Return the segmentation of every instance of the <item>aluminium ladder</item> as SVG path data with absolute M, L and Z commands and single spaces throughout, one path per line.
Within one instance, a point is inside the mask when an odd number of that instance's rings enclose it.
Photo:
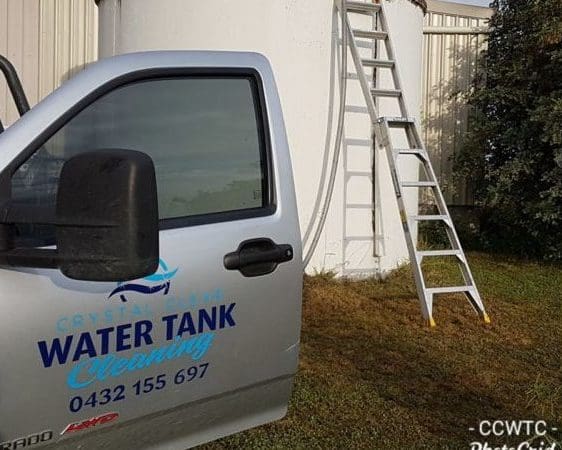
M 385 13 L 384 1 L 377 0 L 377 3 L 341 0 L 345 4 L 344 31 L 348 37 L 348 44 L 373 127 L 376 141 L 380 149 L 386 152 L 406 241 L 423 315 L 430 326 L 436 326 L 432 313 L 434 296 L 439 294 L 456 293 L 464 293 L 473 307 L 486 323 L 490 322 L 474 280 L 434 171 L 427 151 L 422 141 L 419 127 L 416 121 L 409 116 Z M 464 281 L 462 286 L 436 287 L 427 287 L 422 270 L 422 260 L 427 257 L 455 256 Z M 415 224 L 424 221 L 436 221 L 444 224 L 450 248 L 445 250 L 418 250 L 412 234 Z M 408 215 L 402 193 L 405 188 L 427 188 L 432 190 L 438 214 Z M 399 155 L 417 158 L 425 170 L 427 181 L 407 181 L 401 179 L 397 164 Z M 386 59 L 379 59 L 378 52 L 375 51 L 375 58 L 361 58 L 356 39 L 371 40 L 375 49 L 379 42 L 383 42 L 386 49 Z M 377 103 L 380 98 L 391 98 L 397 100 L 401 117 L 379 117 Z M 350 18 L 352 14 L 369 15 L 372 19 L 372 30 L 352 29 Z M 390 69 L 394 89 L 380 89 L 374 80 L 378 78 L 377 73 L 379 69 Z M 409 148 L 397 148 L 392 145 L 392 129 L 404 130 Z M 367 70 L 373 70 L 372 85 L 367 78 Z M 340 13 L 343 6 L 339 3 Z

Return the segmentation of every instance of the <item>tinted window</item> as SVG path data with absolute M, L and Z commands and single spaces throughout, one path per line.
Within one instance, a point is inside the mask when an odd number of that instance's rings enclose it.
M 152 157 L 156 168 L 160 217 L 164 219 L 183 217 L 212 213 L 260 208 L 267 204 L 267 194 L 265 152 L 258 114 L 256 85 L 252 78 L 190 77 L 186 78 L 157 79 L 134 83 L 114 90 L 94 102 L 73 118 L 55 134 L 24 164 L 18 169 L 13 178 L 13 198 L 19 202 L 42 205 L 55 205 L 58 176 L 64 161 L 77 153 L 99 149 L 121 148 L 143 151 Z

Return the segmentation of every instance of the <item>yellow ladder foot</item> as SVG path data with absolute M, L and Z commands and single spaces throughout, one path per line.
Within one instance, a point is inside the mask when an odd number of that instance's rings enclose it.
M 428 322 L 429 327 L 432 328 L 436 327 L 436 324 L 433 318 L 434 317 L 430 317 L 427 322 Z
M 491 322 L 491 320 L 487 313 L 483 313 L 483 316 L 482 314 L 483 319 L 486 324 L 490 324 Z

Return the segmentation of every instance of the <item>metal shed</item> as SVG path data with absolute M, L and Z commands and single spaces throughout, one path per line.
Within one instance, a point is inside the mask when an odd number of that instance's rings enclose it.
M 422 93 L 423 98 L 422 111 L 424 130 L 424 138 L 446 199 L 450 206 L 473 204 L 473 197 L 469 186 L 464 183 L 455 183 L 453 177 L 453 159 L 462 144 L 462 138 L 468 127 L 468 110 L 465 101 L 457 94 L 468 90 L 479 68 L 478 54 L 486 48 L 488 22 L 493 13 L 492 9 L 437 0 L 428 0 L 428 13 L 424 20 L 424 41 Z

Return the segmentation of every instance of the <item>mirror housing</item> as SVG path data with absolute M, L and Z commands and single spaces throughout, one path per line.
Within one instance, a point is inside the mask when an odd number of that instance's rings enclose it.
M 158 209 L 155 170 L 151 158 L 142 152 L 116 149 L 81 153 L 67 160 L 63 165 L 59 180 L 54 224 L 56 229 L 56 250 L 37 248 L 17 248 L 0 252 L 0 264 L 24 267 L 57 267 L 69 278 L 90 281 L 125 281 L 140 278 L 154 273 L 158 269 L 159 255 Z M 54 223 L 31 218 L 12 204 L 5 223 Z
M 80 154 L 66 161 L 61 172 L 58 190 L 56 216 L 58 224 L 56 232 L 60 271 L 69 278 L 96 281 L 124 281 L 151 275 L 157 270 L 159 261 L 158 210 L 155 171 L 151 157 L 141 152 L 126 150 L 102 150 Z

